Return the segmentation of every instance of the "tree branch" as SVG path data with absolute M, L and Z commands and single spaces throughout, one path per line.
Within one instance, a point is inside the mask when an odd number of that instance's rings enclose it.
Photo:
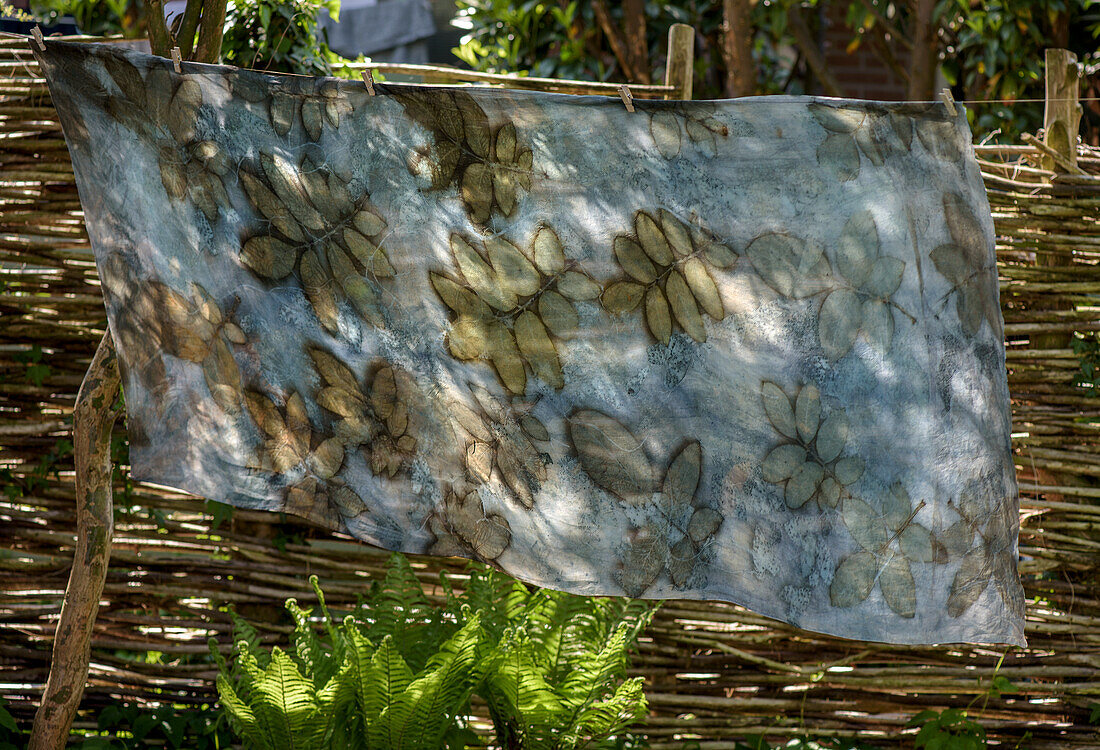
M 199 31 L 197 50 L 192 59 L 198 62 L 209 63 L 217 63 L 220 59 L 226 12 L 227 0 L 205 0 Z M 188 0 L 189 6 L 192 1 L 197 3 L 202 0 Z
M 149 0 L 146 18 L 151 51 L 153 54 L 163 57 L 169 57 L 171 48 L 175 45 L 171 34 L 168 29 L 166 21 L 163 0 Z
M 104 335 L 79 389 L 73 416 L 73 439 L 75 460 L 77 537 L 72 567 L 53 641 L 52 660 L 41 703 L 36 713 L 29 743 L 29 750 L 63 750 L 84 691 L 88 673 L 92 635 L 108 568 L 113 527 L 113 514 L 111 437 L 117 414 L 115 407 L 120 387 L 120 374 L 110 329 Z
M 788 7 L 788 24 L 797 46 L 811 70 L 828 95 L 841 97 L 845 95 L 839 83 L 828 68 L 824 58 L 802 13 L 802 7 L 796 1 Z
M 938 59 L 937 30 L 934 20 L 936 0 L 916 0 L 913 4 L 914 20 L 913 47 L 910 58 L 907 98 L 913 101 L 922 101 L 934 99 L 935 75 Z
M 203 4 L 203 0 L 187 0 L 180 27 L 176 37 L 183 59 L 190 59 L 194 47 L 196 32 L 199 22 Z
M 612 20 L 606 6 L 602 0 L 594 0 L 592 5 L 597 21 L 608 40 L 613 52 L 623 71 L 625 78 L 629 81 L 638 80 L 637 73 L 633 67 L 631 56 L 621 33 Z

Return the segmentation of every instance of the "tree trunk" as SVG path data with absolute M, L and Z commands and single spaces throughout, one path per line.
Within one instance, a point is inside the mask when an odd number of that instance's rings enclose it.
M 935 76 L 938 63 L 938 27 L 934 20 L 936 0 L 914 0 L 913 43 L 909 68 L 909 83 L 906 97 L 912 101 L 929 101 L 935 98 Z
M 723 0 L 724 17 L 722 50 L 726 71 L 725 91 L 728 97 L 748 96 L 755 93 L 757 88 L 757 78 L 755 64 L 752 57 L 752 43 L 753 31 L 750 17 L 751 9 L 750 0 Z
M 633 69 L 639 82 L 645 84 L 651 84 L 651 72 L 648 45 L 646 35 L 646 27 L 645 4 L 644 0 L 624 0 L 623 7 L 623 23 L 625 40 Z

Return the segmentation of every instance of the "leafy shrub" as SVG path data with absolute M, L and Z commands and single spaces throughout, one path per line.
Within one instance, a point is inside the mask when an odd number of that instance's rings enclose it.
M 332 63 L 342 59 L 327 46 L 327 34 L 319 27 L 318 17 L 322 9 L 327 10 L 334 20 L 338 20 L 341 0 L 235 0 L 228 5 L 222 47 L 222 59 L 224 63 L 241 67 L 273 72 L 295 73 L 306 75 L 333 75 Z
M 646 714 L 641 678 L 624 679 L 628 651 L 653 614 L 649 606 L 624 600 L 586 598 L 545 590 L 533 590 L 483 566 L 473 565 L 460 593 L 443 573 L 444 602 L 431 603 L 404 556 L 393 555 L 384 582 L 375 582 L 359 607 L 339 620 L 328 609 L 316 578 L 310 578 L 318 599 L 319 618 L 290 599 L 286 606 L 295 624 L 288 647 L 264 648 L 256 631 L 237 617 L 235 657 L 232 666 L 221 659 L 218 690 L 230 723 L 252 748 L 381 748 L 392 749 L 461 747 L 477 738 L 464 723 L 472 694 L 487 702 L 499 746 L 506 748 L 606 748 L 622 746 L 624 728 Z

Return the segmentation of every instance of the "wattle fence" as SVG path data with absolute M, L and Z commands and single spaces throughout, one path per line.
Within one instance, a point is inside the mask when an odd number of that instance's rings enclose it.
M 1100 152 L 1079 150 L 1076 173 L 1054 159 L 1044 167 L 1042 145 L 1031 138 L 1021 145 L 976 147 L 994 211 L 1014 418 L 1014 447 L 1021 488 L 1021 570 L 1027 598 L 1027 649 L 888 646 L 817 636 L 729 605 L 668 601 L 646 632 L 632 670 L 646 678 L 651 714 L 644 730 L 653 748 L 732 749 L 740 736 L 853 736 L 883 747 L 913 746 L 906 720 L 923 708 L 964 707 L 1005 747 L 1048 748 L 1100 748 L 1100 734 L 1088 721 L 1100 697 L 1100 437 L 1100 381 L 1100 168 Z M 96 273 L 83 225 L 71 166 L 46 86 L 23 40 L 0 39 L 0 695 L 26 728 L 49 669 L 50 645 L 73 553 L 75 521 L 70 429 L 75 393 L 106 323 Z M 332 605 L 350 604 L 384 565 L 386 553 L 265 514 L 235 510 L 227 520 L 201 501 L 120 479 L 114 548 L 93 643 L 92 670 L 77 726 L 94 726 L 99 708 L 126 701 L 208 706 L 215 698 L 207 641 L 213 635 L 227 651 L 231 627 L 225 606 L 263 614 L 293 595 L 310 602 L 309 574 L 318 574 Z M 435 581 L 440 569 L 461 572 L 462 563 L 426 558 L 412 560 L 424 581 Z M 1015 688 L 998 696 L 985 695 L 995 674 L 1004 675 Z M 288 628 L 264 627 L 267 636 L 280 638 Z

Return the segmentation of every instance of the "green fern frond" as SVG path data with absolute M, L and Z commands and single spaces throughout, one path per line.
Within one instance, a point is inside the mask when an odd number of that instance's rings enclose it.
M 233 626 L 232 631 L 234 643 L 239 645 L 242 641 L 246 644 L 242 649 L 254 655 L 261 666 L 266 666 L 268 656 L 262 645 L 262 640 L 257 630 L 250 624 L 238 615 L 234 609 L 230 606 L 229 613 Z
M 394 645 L 392 637 L 387 636 L 371 657 L 369 667 L 360 677 L 359 693 L 360 697 L 360 706 L 365 715 L 372 717 L 380 716 L 385 708 L 406 690 L 415 677 L 413 673 Z
M 323 748 L 342 748 L 349 747 L 347 736 L 343 730 L 352 722 L 348 711 L 356 705 L 356 686 L 353 674 L 354 668 L 350 662 L 345 662 L 317 694 L 317 718 L 313 739 L 315 746 Z
M 578 663 L 576 667 L 566 678 L 561 687 L 563 700 L 572 704 L 575 709 L 581 710 L 597 698 L 600 692 L 606 689 L 613 679 L 625 672 L 626 662 L 626 651 L 630 643 L 629 634 L 632 627 L 627 623 L 620 623 L 602 647 Z
M 405 557 L 395 553 L 390 558 L 390 564 L 383 582 L 380 586 L 373 586 L 369 603 L 360 612 L 366 634 L 373 642 L 380 642 L 384 636 L 391 636 L 395 646 L 414 672 L 422 669 L 439 644 L 458 629 L 457 623 L 444 621 L 442 612 L 427 599 L 422 586 Z
M 484 678 L 485 674 L 496 667 L 496 659 L 485 649 L 485 636 L 481 627 L 480 616 L 475 614 L 459 631 L 441 646 L 438 652 L 431 657 L 423 673 L 415 678 L 401 695 L 397 695 L 382 718 L 389 723 L 393 750 L 435 750 L 460 710 L 466 705 L 473 690 Z
M 216 677 L 216 685 L 221 706 L 229 718 L 230 725 L 237 734 L 256 747 L 266 749 L 272 747 L 266 735 L 249 706 L 236 694 L 227 675 L 223 672 Z
M 339 664 L 333 664 L 330 655 L 323 645 L 310 618 L 313 610 L 303 610 L 294 599 L 287 599 L 285 606 L 295 624 L 290 637 L 291 643 L 296 659 L 304 674 L 311 677 L 316 688 L 320 689 L 339 668 Z
M 302 675 L 294 661 L 277 646 L 272 652 L 270 661 L 263 673 L 255 678 L 250 702 L 253 713 L 269 734 L 276 748 L 280 749 L 309 747 L 313 744 L 307 741 L 313 736 L 318 709 L 316 689 L 311 681 Z
M 553 688 L 545 679 L 543 671 L 532 657 L 538 650 L 522 630 L 508 633 L 502 645 L 503 654 L 496 669 L 488 676 L 483 692 L 497 726 L 499 743 L 505 747 L 521 747 L 527 750 L 549 747 L 555 726 L 565 709 Z
M 567 739 L 570 747 L 576 746 L 583 747 L 584 738 L 600 738 L 618 735 L 631 724 L 643 719 L 649 707 L 644 695 L 643 678 L 631 678 L 621 683 L 610 698 L 592 703 L 581 712 Z

